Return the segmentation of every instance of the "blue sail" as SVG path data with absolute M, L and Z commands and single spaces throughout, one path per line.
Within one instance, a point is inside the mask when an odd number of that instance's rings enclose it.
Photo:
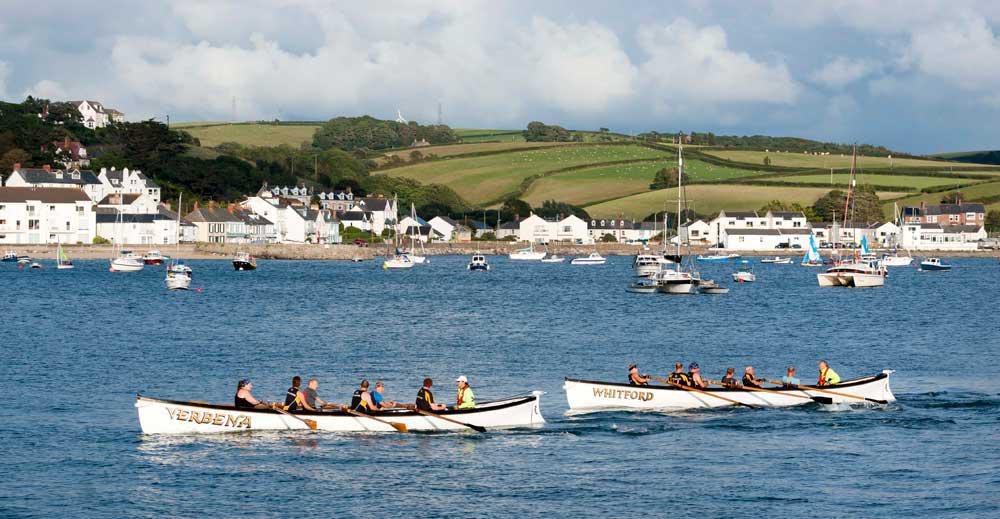
M 866 234 L 862 237 L 861 244 L 861 253 L 864 254 L 869 254 L 870 252 L 868 245 L 867 238 Z

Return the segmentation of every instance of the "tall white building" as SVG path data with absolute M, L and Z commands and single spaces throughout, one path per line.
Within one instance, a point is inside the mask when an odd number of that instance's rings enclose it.
M 13 169 L 5 184 L 10 187 L 63 188 L 74 188 L 81 189 L 94 201 L 100 200 L 104 195 L 104 185 L 96 174 L 90 170 L 70 169 L 66 170 L 54 169 L 47 165 L 40 168 L 21 168 L 20 163 L 14 163 Z
M 76 188 L 2 187 L 0 191 L 0 243 L 17 244 L 50 244 L 59 243 L 74 244 L 78 243 L 87 244 L 92 243 L 96 230 L 96 223 L 93 203 L 84 191 Z

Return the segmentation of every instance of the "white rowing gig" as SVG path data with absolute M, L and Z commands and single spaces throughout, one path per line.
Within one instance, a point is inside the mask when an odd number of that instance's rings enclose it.
M 255 430 L 309 430 L 308 426 L 300 420 L 270 409 L 237 409 L 232 405 L 210 404 L 197 402 L 167 400 L 138 395 L 135 403 L 142 432 L 148 434 L 222 433 Z M 461 422 L 492 429 L 542 426 L 545 422 L 540 412 L 540 390 L 527 395 L 479 403 L 475 409 L 439 411 L 435 413 Z M 325 412 L 298 411 L 293 414 L 304 419 L 313 420 L 317 423 L 317 430 L 340 432 L 396 432 L 391 426 L 374 420 L 337 411 Z M 444 431 L 469 430 L 461 425 L 402 409 L 377 412 L 371 415 L 386 421 L 406 424 L 410 431 Z
M 812 390 L 770 388 L 778 392 L 749 391 L 741 388 L 723 388 L 715 386 L 701 390 L 711 395 L 687 390 L 672 386 L 635 386 L 624 383 L 590 381 L 566 378 L 564 385 L 570 411 L 579 412 L 628 409 L 651 410 L 677 410 L 734 406 L 732 400 L 751 406 L 782 407 L 812 403 L 811 397 L 817 397 L 833 403 L 864 404 L 863 400 Z M 857 397 L 889 402 L 896 401 L 889 387 L 889 377 L 893 370 L 885 370 L 878 375 L 842 381 L 836 385 L 822 387 L 822 389 Z M 803 386 L 811 389 L 818 386 Z

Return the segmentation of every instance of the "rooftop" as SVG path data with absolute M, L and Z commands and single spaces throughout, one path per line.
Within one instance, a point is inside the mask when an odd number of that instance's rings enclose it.
M 39 201 L 43 203 L 70 203 L 83 202 L 92 203 L 91 199 L 80 189 L 70 188 L 48 188 L 26 187 L 0 187 L 0 203 L 23 203 L 29 201 Z

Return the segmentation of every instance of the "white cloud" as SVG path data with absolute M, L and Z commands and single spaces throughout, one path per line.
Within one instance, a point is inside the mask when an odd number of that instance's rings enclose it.
M 7 84 L 8 77 L 10 76 L 10 67 L 5 61 L 0 61 L 0 99 L 9 99 L 6 92 Z
M 640 67 L 641 78 L 649 84 L 644 92 L 657 102 L 660 108 L 667 111 L 676 110 L 686 104 L 696 103 L 702 105 L 746 103 L 787 104 L 796 101 L 801 89 L 783 63 L 769 64 L 755 59 L 749 55 L 729 48 L 725 31 L 719 26 L 700 27 L 683 18 L 664 26 L 645 26 L 639 29 L 638 38 L 640 47 L 649 57 Z
M 30 95 L 37 98 L 42 98 L 54 100 L 70 100 L 70 98 L 85 97 L 88 96 L 79 96 L 75 97 L 67 92 L 67 91 L 58 81 L 46 79 L 44 79 L 37 82 L 25 92 L 25 96 Z
M 819 69 L 810 74 L 810 79 L 815 82 L 826 86 L 830 88 L 841 88 L 862 78 L 872 73 L 876 67 L 872 61 L 863 59 L 853 59 L 842 56 L 838 56 Z
M 939 77 L 966 90 L 978 90 L 987 91 L 1000 89 L 1000 70 L 997 66 L 1000 61 L 1000 41 L 984 18 L 979 16 L 963 16 L 956 20 L 939 22 L 914 32 L 911 36 L 907 57 L 911 63 L 923 73 Z

